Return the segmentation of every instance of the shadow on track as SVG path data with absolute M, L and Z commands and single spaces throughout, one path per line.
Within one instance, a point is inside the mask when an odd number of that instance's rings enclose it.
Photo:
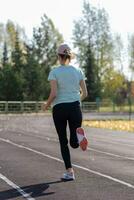
M 31 196 L 31 197 L 35 198 L 33 197 L 39 197 L 43 196 L 50 195 L 54 194 L 56 192 L 46 192 L 46 191 L 50 186 L 51 184 L 55 184 L 63 182 L 62 180 L 58 180 L 58 181 L 49 182 L 38 184 L 26 186 L 21 187 L 21 189 Z M 2 200 L 6 200 L 21 196 L 23 196 L 15 189 L 9 189 L 11 190 L 1 191 L 0 194 L 0 199 Z

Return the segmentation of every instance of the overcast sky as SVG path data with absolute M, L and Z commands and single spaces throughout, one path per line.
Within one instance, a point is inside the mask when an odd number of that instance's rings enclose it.
M 81 15 L 82 10 L 83 0 L 66 0 L 68 1 L 60 0 L 0 0 L 0 22 L 5 22 L 9 19 L 17 23 L 21 26 L 25 28 L 26 33 L 30 36 L 32 35 L 32 28 L 40 24 L 41 20 L 40 21 L 41 16 L 45 13 L 52 19 L 55 25 L 63 35 L 66 41 L 70 41 L 71 36 L 73 27 L 73 20 L 78 19 Z M 129 32 L 134 32 L 134 21 L 133 0 L 89 0 L 93 6 L 97 6 L 104 7 L 108 13 L 111 27 L 114 32 L 118 32 L 125 36 Z
M 73 25 L 73 21 L 78 19 L 82 15 L 83 0 L 66 0 L 68 1 L 62 0 L 0 0 L 0 22 L 6 23 L 8 19 L 13 20 L 11 21 L 18 23 L 22 28 L 23 26 L 29 38 L 31 38 L 32 34 L 33 27 L 39 26 L 41 21 L 41 17 L 45 13 L 50 18 L 51 18 L 55 25 L 59 30 L 62 34 L 66 42 L 71 44 L 71 40 Z M 88 0 L 94 6 L 100 7 L 104 7 L 109 15 L 109 20 L 112 31 L 115 32 L 121 33 L 124 39 L 124 41 L 127 37 L 128 33 L 134 32 L 134 21 L 133 0 Z

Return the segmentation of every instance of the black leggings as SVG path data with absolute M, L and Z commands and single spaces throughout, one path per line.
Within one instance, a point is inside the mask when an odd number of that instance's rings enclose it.
M 65 165 L 66 169 L 70 168 L 72 167 L 71 163 L 70 152 L 68 147 L 67 128 L 67 121 L 69 126 L 70 132 L 70 144 L 72 148 L 78 148 L 79 146 L 77 137 L 76 133 L 76 129 L 79 127 L 81 127 L 82 121 L 82 114 L 79 101 L 75 101 L 77 102 L 68 103 L 64 103 L 58 104 L 53 107 L 53 116 L 54 122 L 58 135 L 60 144 L 61 152 Z

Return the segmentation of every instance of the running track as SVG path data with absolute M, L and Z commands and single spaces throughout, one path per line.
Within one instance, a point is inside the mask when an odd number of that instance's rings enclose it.
M 89 200 L 134 200 L 134 133 L 121 132 L 99 129 L 89 128 L 85 128 L 89 142 L 88 152 L 82 152 L 80 149 L 74 150 L 70 148 L 72 156 L 72 161 L 74 166 L 76 177 L 76 181 L 66 182 L 61 182 L 60 177 L 64 171 L 64 167 L 60 153 L 59 146 L 51 115 L 34 115 L 27 116 L 23 115 L 13 116 L 0 116 L 0 200 L 20 200 L 24 199 L 29 200 Z

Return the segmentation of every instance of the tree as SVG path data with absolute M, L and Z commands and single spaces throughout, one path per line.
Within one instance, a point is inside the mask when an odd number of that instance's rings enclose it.
M 132 69 L 130 70 L 134 72 L 134 34 L 132 34 L 129 38 L 129 47 L 128 45 L 129 49 L 128 47 L 129 55 L 129 68 Z
M 86 55 L 87 55 L 85 59 L 85 65 L 83 66 L 85 70 L 85 76 L 87 77 L 86 82 L 88 93 L 88 98 L 85 100 L 88 100 L 92 102 L 96 101 L 96 98 L 99 97 L 100 97 L 100 83 L 97 71 L 97 65 L 96 67 L 94 56 L 91 49 L 90 44 L 89 45 L 87 48 L 87 52 Z
M 5 40 L 4 39 L 4 32 L 5 34 L 4 29 L 4 24 L 0 23 L 0 67 L 2 67 L 3 62 L 2 57 L 3 59 L 3 45 Z
M 121 35 L 116 33 L 114 36 L 114 56 L 115 64 L 114 64 L 117 69 L 116 64 L 118 67 L 119 70 L 120 68 L 120 72 L 123 73 L 124 69 L 125 54 L 125 51 L 123 43 L 121 36 Z
M 24 98 L 24 86 L 25 82 L 24 75 L 24 56 L 22 51 L 21 46 L 19 35 L 19 32 L 17 31 L 16 30 L 15 46 L 12 52 L 11 57 L 11 62 L 12 60 L 11 64 L 12 70 L 13 70 L 17 81 L 16 86 L 17 92 L 18 90 L 18 96 L 16 93 L 16 99 L 20 99 L 23 100 Z
M 19 34 L 19 30 L 18 33 L 16 31 L 17 28 L 15 24 L 10 20 L 8 20 L 5 26 L 6 32 L 6 38 L 8 46 L 11 52 L 15 47 L 16 39 L 17 36 L 15 35 L 18 34 Z
M 120 101 L 124 102 L 125 98 L 126 100 L 127 94 L 126 96 L 127 92 L 127 81 L 124 75 L 122 74 L 118 71 L 111 67 L 111 68 L 108 69 L 104 76 L 103 83 L 102 82 L 103 88 L 103 98 L 107 99 L 108 98 L 115 102 L 119 102 Z M 121 99 L 122 97 L 122 101 Z
M 63 37 L 55 27 L 51 19 L 49 19 L 45 14 L 41 19 L 41 24 L 38 28 L 34 28 L 33 33 L 33 54 L 36 60 L 41 68 L 42 81 L 43 87 L 43 94 L 44 98 L 47 98 L 49 91 L 49 85 L 47 79 L 49 73 L 51 68 L 52 67 L 57 64 L 57 56 L 56 54 L 59 44 L 63 42 Z
M 12 52 L 12 65 L 15 70 L 16 71 L 20 72 L 23 66 L 23 61 L 22 57 L 23 57 L 22 51 L 20 47 L 19 35 L 17 31 L 16 31 L 15 46 L 13 51 Z
M 5 100 L 23 100 L 23 87 L 24 83 L 23 72 L 23 62 L 22 60 L 23 56 L 21 48 L 22 41 L 21 41 L 19 36 L 20 32 L 15 29 L 15 25 L 14 24 L 10 22 L 8 25 L 8 26 L 3 25 L 2 27 L 1 25 L 0 36 L 1 34 L 1 47 L 3 47 L 1 71 L 0 78 L 0 99 Z M 8 37 L 8 33 L 12 34 L 9 36 L 15 36 L 13 37 Z M 8 28 L 10 27 L 11 30 L 7 30 L 7 26 Z M 3 35 L 5 36 L 2 37 L 2 34 Z M 10 40 L 15 39 L 12 41 Z M 11 58 L 12 56 L 12 60 Z
M 25 44 L 26 46 L 27 51 L 26 58 L 26 63 L 24 67 L 24 71 L 25 85 L 24 96 L 25 100 L 32 100 L 36 101 L 37 100 L 41 100 L 42 98 L 42 89 L 43 91 L 42 82 L 41 71 L 40 64 L 39 66 L 37 60 L 35 60 L 33 53 L 33 47 L 29 45 Z
M 23 44 L 26 39 L 25 34 L 25 32 L 23 28 L 22 28 L 17 24 L 16 26 L 12 21 L 8 20 L 6 24 L 0 24 L 0 59 L 2 59 L 3 55 L 3 47 L 5 44 L 6 42 L 7 53 L 8 51 L 8 57 L 9 61 L 11 61 L 11 57 L 12 51 L 14 51 L 16 43 L 16 37 L 19 37 L 19 43 L 22 50 L 23 50 Z
M 63 43 L 63 37 L 55 27 L 51 19 L 44 15 L 41 20 L 41 24 L 38 28 L 34 28 L 33 33 L 33 37 L 30 44 L 26 37 L 24 30 L 18 25 L 9 20 L 6 24 L 0 24 L 0 100 L 41 100 L 47 97 L 49 92 L 49 84 L 47 80 L 50 69 L 52 67 L 57 63 L 57 56 L 56 54 L 57 48 L 62 41 Z
M 18 100 L 19 101 L 23 100 L 23 93 L 22 89 L 23 81 L 22 77 L 17 73 L 14 73 L 14 72 L 13 68 L 9 65 L 7 65 L 3 67 L 0 71 L 0 100 L 5 101 L 14 101 Z
M 2 62 L 2 66 L 6 66 L 8 62 L 8 56 L 7 45 L 5 41 L 4 44 L 3 55 Z
M 99 69 L 100 77 L 103 78 L 103 75 L 106 70 L 110 67 L 113 66 L 113 55 L 114 57 L 113 50 L 113 42 L 112 35 L 110 30 L 109 21 L 108 15 L 104 8 L 100 9 L 100 8 L 96 10 L 97 16 L 96 15 L 96 20 L 94 26 L 94 35 L 95 40 L 94 45 L 95 51 L 96 63 Z
M 88 68 L 84 70 L 89 72 L 87 77 L 87 81 L 90 88 L 90 91 L 88 99 L 91 100 L 89 101 L 94 100 L 101 95 L 101 82 L 103 78 L 103 75 L 107 68 L 109 68 L 112 64 L 113 60 L 112 53 L 112 47 L 113 49 L 111 35 L 109 27 L 108 19 L 106 11 L 103 9 L 98 9 L 94 7 L 91 6 L 88 2 L 84 1 L 83 8 L 83 15 L 79 20 L 74 22 L 74 27 L 73 36 L 74 46 L 77 47 L 78 55 L 77 57 L 81 67 Z M 90 97 L 91 92 L 94 96 Z M 89 73 L 92 72 L 92 75 Z M 89 57 L 91 56 L 92 58 Z
M 41 19 L 41 24 L 39 28 L 34 28 L 33 35 L 33 39 L 36 57 L 38 61 L 41 65 L 41 66 L 45 68 L 47 74 L 48 72 L 49 74 L 50 67 L 56 64 L 57 60 L 57 57 L 56 52 L 58 47 L 61 42 L 63 42 L 63 38 L 62 36 L 59 32 L 55 27 L 51 19 L 49 19 L 45 14 Z

